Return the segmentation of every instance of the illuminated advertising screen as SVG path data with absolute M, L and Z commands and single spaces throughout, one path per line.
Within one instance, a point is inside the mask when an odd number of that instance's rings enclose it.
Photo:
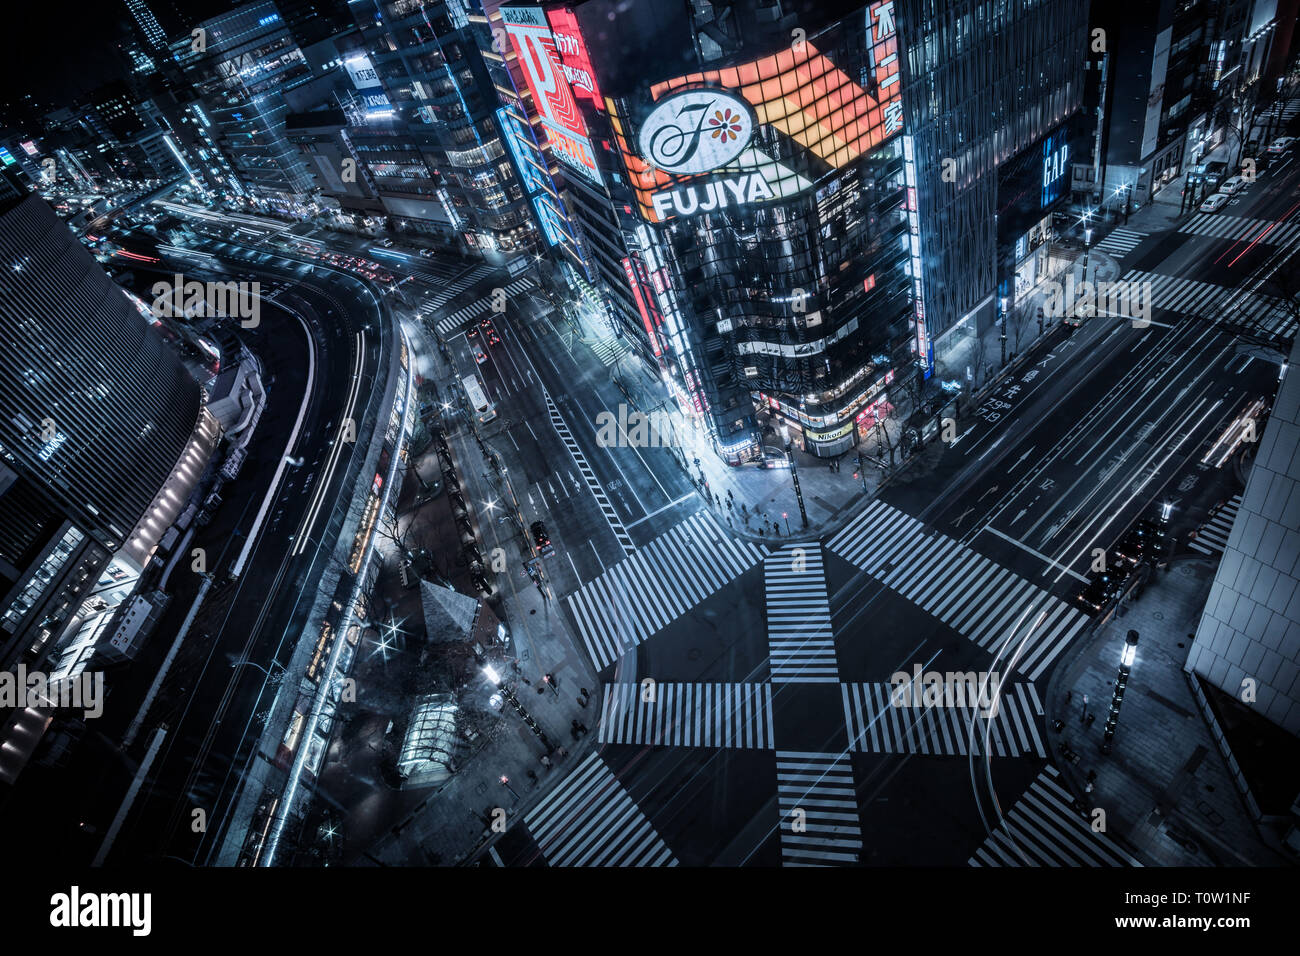
M 878 2 L 867 8 L 861 34 L 846 38 L 844 23 L 769 55 L 734 67 L 686 74 L 651 86 L 648 94 L 653 104 L 633 136 L 623 116 L 611 115 L 616 138 L 636 194 L 642 217 L 652 222 L 789 197 L 808 189 L 817 176 L 847 167 L 904 128 L 893 2 Z M 770 154 L 758 145 L 777 135 L 784 140 L 781 158 Z M 851 77 L 865 77 L 869 89 Z
M 581 30 L 574 14 L 568 8 L 555 8 L 546 12 L 561 66 L 574 97 L 586 100 L 598 109 L 603 110 L 604 104 Z
M 543 232 L 550 246 L 566 242 L 572 243 L 566 219 L 548 190 L 549 175 L 539 165 L 540 157 L 534 140 L 519 118 L 507 107 L 501 107 L 497 112 L 505 140 L 519 170 L 526 193 L 530 196 Z
M 586 127 L 563 69 L 544 11 L 533 7 L 501 7 L 499 11 L 534 103 L 547 134 L 547 145 L 558 159 L 598 185 L 602 183 Z

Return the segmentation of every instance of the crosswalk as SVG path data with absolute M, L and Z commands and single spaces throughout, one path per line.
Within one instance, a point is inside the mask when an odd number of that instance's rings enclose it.
M 436 327 L 439 335 L 444 338 L 457 332 L 466 323 L 489 314 L 496 314 L 493 309 L 493 295 L 488 295 L 440 320 Z M 529 276 L 514 280 L 503 287 L 506 304 L 510 302 L 511 297 L 518 295 L 534 285 L 533 281 Z
M 427 313 L 442 309 L 450 301 L 464 290 L 484 280 L 496 271 L 494 267 L 485 264 L 478 266 L 447 283 L 434 294 L 424 297 L 420 302 L 420 308 Z
M 772 688 L 769 684 L 682 683 L 620 683 L 607 685 L 597 736 L 600 743 L 645 744 L 654 746 L 709 747 L 744 749 L 772 749 L 774 738 L 772 720 Z
M 789 545 L 770 555 L 764 560 L 766 600 L 771 678 L 774 682 L 834 682 L 838 680 L 838 668 L 832 634 L 830 609 L 821 548 L 817 542 Z
M 540 804 L 525 816 L 525 823 L 550 866 L 624 867 L 629 866 L 676 866 L 678 862 L 651 823 L 600 757 L 594 753 L 583 760 L 560 785 L 543 799 Z
M 1288 222 L 1227 215 L 1220 213 L 1199 213 L 1178 229 L 1182 233 L 1208 236 L 1225 240 L 1255 242 L 1263 244 L 1290 246 L 1300 235 L 1300 221 Z
M 1297 333 L 1297 323 L 1278 298 L 1265 294 L 1226 287 L 1196 280 L 1134 270 L 1127 273 L 1121 282 L 1150 282 L 1150 302 L 1152 307 L 1194 316 L 1203 320 L 1244 326 L 1271 337 L 1293 339 Z
M 847 754 L 836 755 L 787 751 L 777 751 L 777 775 L 783 866 L 819 866 L 851 864 L 858 861 L 862 848 L 862 841 L 851 760 Z
M 1118 258 L 1122 258 L 1138 246 L 1147 237 L 1148 233 L 1121 227 L 1115 229 L 1105 238 L 1097 243 L 1094 248 L 1105 252 Z
M 607 337 L 596 341 L 590 347 L 605 367 L 611 366 L 631 350 L 624 339 L 620 337 Z
M 984 649 L 1000 656 L 1014 648 L 1016 671 L 1036 680 L 1059 654 L 1080 633 L 1089 619 L 1082 613 L 1000 565 L 932 529 L 881 500 L 876 500 L 832 539 L 828 547 Z
M 1117 847 L 1104 833 L 1095 831 L 1073 806 L 1071 796 L 1061 787 L 1059 771 L 1049 765 L 1038 776 L 1023 796 L 1005 815 L 967 863 L 974 867 L 1035 866 L 1064 867 L 1109 867 L 1140 866 L 1137 860 Z
M 1242 500 L 1241 495 L 1235 495 L 1215 511 L 1197 533 L 1188 543 L 1189 549 L 1211 556 L 1222 555 L 1227 546 L 1229 536 Z
M 1033 682 L 1017 682 L 1002 687 L 996 711 L 986 720 L 986 708 L 975 704 L 979 691 L 961 701 L 962 706 L 894 706 L 895 700 L 908 704 L 916 702 L 910 684 L 897 689 L 888 683 L 842 684 L 842 696 L 851 749 L 859 752 L 962 756 L 971 754 L 1004 757 L 1047 756 L 1037 721 L 1044 713 Z
M 597 670 L 604 668 L 697 605 L 702 600 L 759 562 L 766 551 L 760 546 L 730 538 L 709 512 L 701 510 L 634 552 L 565 598 L 565 605 L 572 614 L 578 632 Z

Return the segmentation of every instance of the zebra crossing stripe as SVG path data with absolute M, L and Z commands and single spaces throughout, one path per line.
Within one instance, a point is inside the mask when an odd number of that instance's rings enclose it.
M 701 509 L 564 598 L 593 664 L 600 670 L 697 606 L 700 602 L 758 563 L 766 552 L 761 546 L 730 538 L 708 511 Z
M 1196 537 L 1189 542 L 1189 548 L 1210 556 L 1221 555 L 1227 546 L 1230 533 L 1242 500 L 1240 495 L 1236 495 L 1212 515 L 1199 530 Z
M 1290 246 L 1300 235 L 1300 222 L 1290 222 L 1225 215 L 1214 213 L 1199 213 L 1177 230 L 1186 234 L 1201 235 L 1231 241 L 1246 241 L 1285 246 Z
M 593 753 L 580 763 L 560 785 L 543 799 L 540 804 L 525 816 L 525 822 L 550 866 L 677 866 L 678 862 L 650 822 L 597 754 Z
M 554 402 L 548 392 L 544 392 L 545 400 L 553 426 L 574 459 L 620 545 L 626 554 L 631 554 L 635 546 L 624 525 L 609 500 Z
M 601 361 L 603 365 L 607 367 L 611 366 L 624 355 L 631 351 L 630 347 L 620 338 L 607 338 L 599 340 L 590 346 L 592 350 Z
M 440 320 L 437 324 L 438 333 L 444 337 L 454 333 L 464 324 L 492 311 L 493 296 L 487 296 Z M 531 278 L 523 277 L 507 284 L 502 290 L 507 298 L 526 290 L 534 284 Z
M 1096 244 L 1095 248 L 1120 257 L 1125 256 L 1138 246 L 1150 234 L 1125 228 L 1115 228 L 1107 237 Z
M 968 756 L 972 751 L 978 756 L 1018 757 L 1032 755 L 1044 759 L 1047 755 L 1035 718 L 1043 713 L 1033 682 L 1018 682 L 1002 686 L 997 710 L 989 720 L 981 706 L 894 706 L 893 699 L 900 691 L 887 683 L 841 684 L 843 706 L 852 750 L 860 752 Z M 913 699 L 911 686 L 905 686 L 898 700 L 910 703 Z
M 969 866 L 999 866 L 1104 867 L 1141 866 L 1138 861 L 1120 849 L 1103 833 L 1094 831 L 1081 814 L 1074 809 L 1072 798 L 1061 786 L 1057 769 L 1049 765 L 1041 772 L 1022 797 L 1001 820 L 968 862 Z
M 1195 316 L 1208 321 L 1222 321 L 1226 316 L 1236 323 L 1255 328 L 1267 334 L 1284 338 L 1294 338 L 1297 330 L 1296 322 L 1279 298 L 1265 294 L 1227 287 L 1201 281 L 1147 272 L 1131 271 L 1124 276 L 1124 281 L 1151 283 L 1151 303 L 1153 307 Z
M 783 866 L 822 866 L 858 863 L 862 847 L 858 809 L 851 760 L 847 754 L 838 755 L 787 751 L 777 751 L 777 783 Z
M 607 684 L 597 736 L 600 743 L 643 744 L 655 746 L 704 747 L 747 749 L 774 749 L 771 684 L 658 683 L 653 686 L 654 700 L 646 701 L 646 691 L 640 683 Z
M 817 542 L 789 544 L 764 560 L 770 670 L 773 682 L 830 683 L 838 682 L 838 666 L 832 633 L 830 609 L 821 547 Z
M 1037 679 L 1063 649 L 1083 630 L 1088 617 L 1015 573 L 878 499 L 833 537 L 827 547 L 981 647 L 997 654 L 1004 645 L 1016 647 L 1014 666 L 1032 680 Z

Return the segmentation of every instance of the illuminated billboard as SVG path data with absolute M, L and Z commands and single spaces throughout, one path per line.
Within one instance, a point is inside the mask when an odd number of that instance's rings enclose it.
M 546 240 L 552 246 L 563 243 L 573 243 L 565 215 L 552 194 L 549 174 L 541 164 L 541 158 L 534 140 L 522 121 L 509 107 L 502 107 L 496 111 L 506 143 L 518 167 L 523 185 L 532 202 Z
M 653 85 L 648 92 L 654 104 L 634 137 L 624 118 L 611 112 L 615 135 L 644 218 L 651 222 L 790 197 L 810 187 L 817 176 L 843 168 L 875 149 L 904 128 L 893 2 L 877 2 L 865 10 L 866 22 L 855 48 L 845 45 L 841 24 L 773 54 L 733 67 L 687 74 Z M 769 141 L 773 132 L 792 142 L 799 162 L 781 162 L 755 145 L 760 129 Z M 836 64 L 825 50 L 852 49 L 855 60 L 865 57 L 866 69 Z M 850 76 L 869 77 L 870 91 Z
M 602 182 L 586 127 L 563 69 L 544 11 L 538 7 L 501 7 L 499 11 L 538 114 L 541 118 L 547 135 L 547 145 L 558 159 L 599 186 Z
M 561 66 L 574 97 L 586 100 L 598 109 L 604 109 L 604 104 L 581 30 L 574 14 L 568 8 L 555 8 L 546 12 Z

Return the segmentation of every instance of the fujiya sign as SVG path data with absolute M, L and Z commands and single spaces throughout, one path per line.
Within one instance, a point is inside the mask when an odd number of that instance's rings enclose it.
M 746 102 L 724 91 L 709 89 L 694 89 L 671 96 L 662 101 L 649 116 L 641 129 L 639 143 L 643 157 L 653 165 L 667 172 L 682 175 L 705 173 L 726 165 L 740 155 L 748 145 L 754 130 L 754 120 Z
M 639 137 L 640 154 L 653 166 L 668 173 L 687 176 L 708 173 L 734 163 L 748 148 L 754 133 L 755 121 L 747 102 L 732 94 L 718 89 L 692 89 L 668 97 L 659 103 L 642 126 Z M 662 221 L 672 215 L 686 216 L 721 208 L 774 198 L 774 192 L 761 173 L 752 170 L 734 177 L 682 186 L 657 193 L 651 198 L 656 214 Z

